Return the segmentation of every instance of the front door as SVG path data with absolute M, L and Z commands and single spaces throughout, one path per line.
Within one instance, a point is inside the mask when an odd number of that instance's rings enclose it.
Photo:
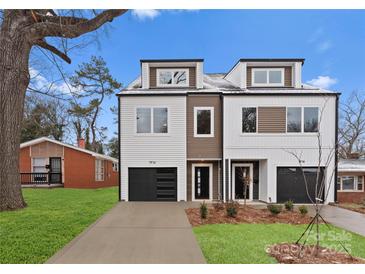
M 253 190 L 253 165 L 251 164 L 234 164 L 233 167 L 234 172 L 233 173 L 233 198 L 236 200 L 244 200 L 244 199 L 248 200 L 252 200 Z M 245 188 L 246 190 L 246 197 L 245 196 Z M 246 183 L 246 188 L 245 186 Z
M 50 163 L 49 168 L 50 166 L 49 174 L 50 172 L 49 177 L 50 183 L 62 183 L 62 179 L 61 172 L 62 174 L 61 167 L 61 158 L 59 157 L 51 157 L 50 159 Z
M 193 166 L 194 182 L 194 199 L 209 200 L 210 198 L 210 183 L 211 177 L 210 179 L 211 174 L 210 169 L 212 168 L 208 165 L 195 165 L 197 166 Z

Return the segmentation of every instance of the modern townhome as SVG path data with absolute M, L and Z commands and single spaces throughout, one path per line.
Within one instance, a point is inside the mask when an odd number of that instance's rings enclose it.
M 85 149 L 85 143 L 84 139 L 78 140 L 78 147 L 74 146 L 45 137 L 42 137 L 20 144 L 20 161 L 19 166 L 22 185 L 34 187 L 41 186 L 73 188 L 97 188 L 118 185 L 118 160 L 114 158 Z
M 322 157 L 320 164 L 320 175 L 329 191 L 320 197 L 323 203 L 336 201 L 336 142 L 338 93 L 310 86 L 302 83 L 302 69 L 305 59 L 241 59 L 226 73 L 204 73 L 204 59 L 178 59 L 176 60 L 141 60 L 141 76 L 119 93 L 120 131 L 120 199 L 126 201 L 188 201 L 241 200 L 245 197 L 242 177 L 249 182 L 246 194 L 246 199 L 267 202 L 284 202 L 291 199 L 297 203 L 309 203 L 309 199 L 300 167 L 301 164 L 307 180 L 308 193 L 314 200 L 319 153 L 317 137 L 320 133 Z
M 365 189 L 364 185 L 365 177 L 365 159 L 340 159 L 338 165 L 338 174 L 337 183 L 338 201 L 346 203 L 361 203 L 365 201 Z

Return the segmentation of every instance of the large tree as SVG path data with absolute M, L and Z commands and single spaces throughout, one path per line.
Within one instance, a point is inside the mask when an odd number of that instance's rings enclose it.
M 71 60 L 65 51 L 50 44 L 47 39 L 52 38 L 52 42 L 57 38 L 63 39 L 74 38 L 96 30 L 106 23 L 123 14 L 127 10 L 106 10 L 99 13 L 95 12 L 85 14 L 85 16 L 75 16 L 76 12 L 64 17 L 52 10 L 2 10 L 0 16 L 0 140 L 0 211 L 22 208 L 26 206 L 21 190 L 19 170 L 19 151 L 21 127 L 23 113 L 25 93 L 30 80 L 29 71 L 29 60 L 31 49 L 36 46 L 52 53 L 70 64 Z
M 80 92 L 76 93 L 78 98 L 88 98 L 89 100 L 88 104 L 85 108 L 89 110 L 89 121 L 88 125 L 91 132 L 91 150 L 98 152 L 102 152 L 102 139 L 105 139 L 104 133 L 107 128 L 98 126 L 97 120 L 101 113 L 104 100 L 116 92 L 121 88 L 121 84 L 112 76 L 106 63 L 101 57 L 92 56 L 90 61 L 86 63 L 82 63 L 79 67 L 79 69 L 75 71 L 75 75 L 71 79 L 71 84 Z
M 365 156 L 365 96 L 358 93 L 354 91 L 349 97 L 345 103 L 341 104 L 340 122 L 339 131 L 339 149 L 340 157 L 345 159 L 354 158 L 364 158 Z

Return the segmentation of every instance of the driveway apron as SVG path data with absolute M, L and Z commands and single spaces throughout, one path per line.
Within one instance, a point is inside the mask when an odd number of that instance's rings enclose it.
M 68 244 L 51 258 L 46 263 L 205 263 L 204 257 L 200 249 L 184 211 L 185 206 L 184 203 L 171 202 L 119 202 L 115 207 Z

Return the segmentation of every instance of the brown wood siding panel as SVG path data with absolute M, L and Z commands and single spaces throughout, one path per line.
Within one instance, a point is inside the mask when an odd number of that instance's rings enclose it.
M 54 157 L 63 157 L 63 146 L 46 141 L 43 142 L 38 144 L 36 144 L 31 146 L 31 157 L 47 157 L 45 158 Z
M 222 158 L 222 125 L 221 104 L 221 100 L 219 95 L 206 95 L 202 96 L 194 95 L 189 95 L 187 98 L 187 158 L 195 158 L 199 159 L 210 158 Z M 194 107 L 214 107 L 214 137 L 194 137 Z
M 190 68 L 182 67 L 163 67 L 163 69 L 167 69 L 180 68 L 189 69 L 189 87 L 195 88 L 196 86 L 196 68 L 194 67 L 188 67 Z M 150 83 L 150 88 L 156 88 L 157 86 L 157 67 L 150 67 L 149 73 Z M 168 88 L 167 86 L 166 88 Z
M 219 199 L 218 195 L 219 195 L 218 191 L 219 187 L 219 172 L 218 161 L 213 161 L 215 162 L 206 162 L 208 163 L 212 163 L 213 165 L 213 183 L 212 181 L 213 187 L 213 200 L 217 200 Z M 186 183 L 187 189 L 187 201 L 192 201 L 192 164 L 196 163 L 200 163 L 202 162 L 198 162 L 188 161 L 187 168 L 187 185 Z
M 284 68 L 284 86 L 287 87 L 291 87 L 293 86 L 292 81 L 292 67 L 290 66 L 286 66 L 284 67 L 266 67 L 269 68 Z M 252 85 L 252 68 L 264 68 L 262 67 L 247 67 L 247 87 L 251 87 Z
M 284 107 L 258 107 L 258 133 L 285 133 L 286 131 L 286 108 Z

